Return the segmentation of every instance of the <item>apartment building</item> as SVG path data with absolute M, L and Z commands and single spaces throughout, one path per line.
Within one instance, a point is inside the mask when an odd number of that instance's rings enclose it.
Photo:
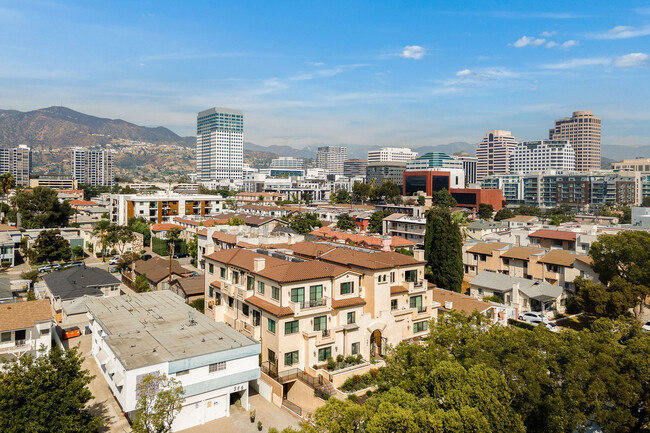
M 348 178 L 352 178 L 357 177 L 365 178 L 366 176 L 368 161 L 364 159 L 350 159 L 345 161 L 344 162 L 344 168 L 343 175 Z
M 344 175 L 344 163 L 347 159 L 348 152 L 347 151 L 347 147 L 333 146 L 324 146 L 318 148 L 317 155 L 317 167 L 324 169 L 329 174 L 335 174 Z
M 109 150 L 91 150 L 77 147 L 72 149 L 72 177 L 80 184 L 85 184 L 93 186 L 113 186 L 114 180 L 113 153 Z
M 110 221 L 116 224 L 125 225 L 131 217 L 141 217 L 153 223 L 173 223 L 175 217 L 199 216 L 203 218 L 218 214 L 222 211 L 224 200 L 222 196 L 206 195 L 182 194 L 161 191 L 153 194 L 110 194 L 108 203 Z
M 508 173 L 510 155 L 518 143 L 510 131 L 502 130 L 492 130 L 487 132 L 485 136 L 477 146 L 476 155 L 478 159 L 477 170 L 477 180 L 481 181 L 484 177 L 496 174 L 504 174 Z
M 577 111 L 572 113 L 571 117 L 556 120 L 554 128 L 549 130 L 549 140 L 568 140 L 575 150 L 576 162 L 576 170 L 580 172 L 586 172 L 594 170 L 599 170 L 601 167 L 601 119 L 594 116 L 593 111 Z
M 243 140 L 244 124 L 242 111 L 215 107 L 210 109 L 199 112 L 197 116 L 197 178 L 201 181 L 212 181 L 222 179 L 243 179 Z
M 35 301 L 8 303 L 0 304 L 0 368 L 3 360 L 15 359 L 25 354 L 29 354 L 35 357 L 48 354 L 51 348 L 52 333 L 54 322 L 49 300 L 33 300 Z
M 406 168 L 406 161 L 385 161 L 387 162 L 378 161 L 376 162 L 370 162 L 366 168 L 366 182 L 378 186 L 385 180 L 391 179 L 395 184 L 401 188 L 403 184 L 403 174 Z
M 398 213 L 394 213 L 382 219 L 383 232 L 387 236 L 399 237 L 413 242 L 418 246 L 422 248 L 424 247 L 425 234 L 426 230 L 426 218 L 422 216 L 415 216 Z
M 132 421 L 136 415 L 138 396 L 137 386 L 146 375 L 160 376 L 164 374 L 179 381 L 183 388 L 184 402 L 172 425 L 172 432 L 186 429 L 229 415 L 235 401 L 239 401 L 244 409 L 248 409 L 249 385 L 260 377 L 259 358 L 260 344 L 232 329 L 223 323 L 217 323 L 185 304 L 182 298 L 170 291 L 141 293 L 116 298 L 94 299 L 88 301 L 89 323 L 92 335 L 92 347 L 91 354 L 124 414 Z
M 236 248 L 216 252 L 206 256 L 206 314 L 218 321 L 223 320 L 241 332 L 262 342 L 262 362 L 280 374 L 284 371 L 323 365 L 331 357 L 360 355 L 366 360 L 384 355 L 388 345 L 395 345 L 401 341 L 426 334 L 429 320 L 436 317 L 437 304 L 433 300 L 432 290 L 424 280 L 424 262 L 401 254 L 348 248 L 326 243 L 297 243 L 268 254 L 261 250 L 253 251 Z
M 541 140 L 539 141 L 526 141 L 517 144 L 510 155 L 510 163 L 509 173 L 516 173 L 527 174 L 533 172 L 552 170 L 572 171 L 576 171 L 576 162 L 575 151 L 568 140 Z
M 30 187 L 30 180 L 32 165 L 32 160 L 31 149 L 26 145 L 19 145 L 18 147 L 12 148 L 0 148 L 0 174 L 5 173 L 11 173 L 13 176 L 17 186 L 26 187 Z

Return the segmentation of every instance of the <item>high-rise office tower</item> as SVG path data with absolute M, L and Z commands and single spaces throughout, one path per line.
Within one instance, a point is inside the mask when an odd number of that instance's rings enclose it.
M 113 186 L 114 178 L 113 156 L 111 151 L 107 150 L 99 151 L 91 150 L 80 148 L 72 148 L 72 177 L 80 184 L 84 184 L 94 186 Z
M 600 169 L 601 161 L 601 119 L 594 116 L 592 111 L 575 111 L 570 118 L 556 119 L 554 128 L 549 130 L 549 139 L 554 140 L 569 140 L 575 151 L 576 157 L 576 170 L 581 172 Z
M 365 178 L 366 174 L 366 169 L 368 165 L 368 161 L 363 159 L 351 159 L 344 161 L 344 176 L 350 178 L 357 177 L 361 177 Z
M 510 131 L 502 130 L 487 131 L 486 135 L 478 145 L 476 155 L 478 159 L 477 170 L 477 180 L 480 181 L 485 177 L 491 175 L 508 173 L 510 152 L 516 147 L 517 143 Z
M 414 152 L 409 148 L 404 148 L 384 147 L 380 149 L 368 151 L 368 162 L 371 163 L 376 162 L 399 161 L 404 161 L 404 162 L 412 160 L 416 158 L 418 154 Z
M 347 159 L 347 147 L 331 146 L 318 147 L 317 158 L 317 164 L 318 168 L 325 169 L 328 174 L 335 174 L 344 175 L 344 163 Z
M 197 179 L 204 181 L 222 179 L 243 179 L 243 111 L 216 107 L 198 113 L 197 120 Z
M 510 155 L 510 173 L 518 173 L 527 174 L 533 172 L 542 172 L 550 170 L 572 171 L 576 171 L 576 163 L 575 152 L 568 140 L 542 140 L 540 141 L 528 141 L 519 143 Z
M 31 149 L 25 145 L 20 145 L 16 148 L 0 148 L 0 173 L 11 173 L 13 176 L 17 186 L 29 187 L 32 163 L 31 154 Z

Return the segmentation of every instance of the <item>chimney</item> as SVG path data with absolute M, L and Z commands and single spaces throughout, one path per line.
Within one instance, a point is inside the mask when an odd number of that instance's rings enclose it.
M 424 261 L 424 253 L 425 253 L 423 249 L 414 249 L 413 251 L 414 255 L 414 259 L 418 260 L 419 261 Z
M 520 284 L 517 282 L 512 284 L 512 304 L 517 305 L 519 304 L 519 292 Z
M 452 310 L 453 308 L 453 302 L 451 301 L 445 301 L 444 305 L 446 310 Z
M 382 236 L 381 239 L 382 247 L 382 251 L 391 251 L 391 247 L 392 239 L 390 236 Z
M 254 258 L 254 272 L 258 272 L 264 269 L 265 267 L 265 258 L 261 257 L 256 257 L 258 258 Z

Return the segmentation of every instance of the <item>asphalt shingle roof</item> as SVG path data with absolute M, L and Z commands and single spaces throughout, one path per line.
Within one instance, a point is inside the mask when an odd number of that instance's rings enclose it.
M 108 272 L 98 268 L 82 266 L 59 271 L 51 272 L 43 277 L 51 293 L 62 300 L 74 299 L 85 295 L 94 296 L 102 295 L 101 287 L 120 284 L 119 280 Z

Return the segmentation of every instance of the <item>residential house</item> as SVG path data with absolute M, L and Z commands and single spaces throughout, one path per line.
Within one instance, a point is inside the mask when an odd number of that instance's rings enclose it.
M 531 226 L 539 222 L 538 218 L 534 216 L 520 215 L 515 216 L 504 220 L 509 228 L 513 228 Z
M 485 269 L 501 269 L 501 262 L 499 250 L 504 250 L 508 248 L 509 244 L 495 242 L 493 243 L 479 242 L 477 243 L 471 243 L 463 245 L 463 257 L 464 271 L 466 276 L 471 276 L 476 275 Z
M 31 301 L 0 304 L 0 365 L 2 360 L 14 359 L 23 355 L 41 356 L 47 354 L 51 350 L 52 331 L 54 322 L 49 301 L 45 300 L 35 300 Z
M 486 302 L 468 295 L 434 287 L 433 290 L 433 300 L 441 305 L 438 309 L 438 314 L 445 314 L 454 311 L 458 311 L 468 315 L 477 312 L 481 313 L 490 319 L 492 323 L 498 323 L 502 325 L 507 325 L 508 318 L 516 318 L 516 312 L 514 308 L 505 305 L 492 302 Z
M 559 230 L 541 229 L 529 234 L 530 244 L 548 249 L 554 248 L 552 249 L 559 248 L 565 250 L 575 251 L 576 247 L 577 232 Z
M 388 236 L 397 236 L 412 241 L 421 249 L 424 245 L 426 226 L 426 218 L 395 213 L 384 218 L 382 222 L 383 228 L 383 233 Z
M 197 299 L 200 299 L 204 297 L 205 286 L 204 281 L 204 275 L 197 275 L 178 278 L 172 281 L 171 290 L 183 299 L 187 304 Z
M 203 424 L 216 419 L 228 416 L 237 401 L 247 410 L 250 385 L 260 377 L 259 357 L 261 344 L 237 332 L 223 323 L 215 322 L 184 303 L 180 297 L 170 291 L 142 293 L 113 298 L 95 299 L 88 302 L 88 316 L 92 337 L 91 355 L 100 368 L 100 373 L 106 381 L 121 409 L 132 422 L 135 418 L 138 398 L 137 385 L 148 375 L 159 376 L 163 374 L 179 381 L 183 389 L 184 402 L 172 425 L 172 431 L 177 431 Z
M 166 239 L 167 234 L 171 229 L 175 228 L 180 231 L 179 235 L 183 238 L 186 237 L 182 235 L 184 235 L 185 231 L 183 227 L 179 225 L 170 223 L 157 223 L 151 225 L 151 230 L 152 236 L 156 237 L 160 239 Z
M 178 261 L 174 259 L 170 260 L 169 258 L 154 257 L 146 261 L 141 259 L 130 265 L 128 270 L 122 274 L 122 282 L 131 288 L 138 275 L 145 275 L 152 290 L 166 290 L 170 288 L 170 281 L 180 277 L 190 276 L 193 272 L 182 267 Z

